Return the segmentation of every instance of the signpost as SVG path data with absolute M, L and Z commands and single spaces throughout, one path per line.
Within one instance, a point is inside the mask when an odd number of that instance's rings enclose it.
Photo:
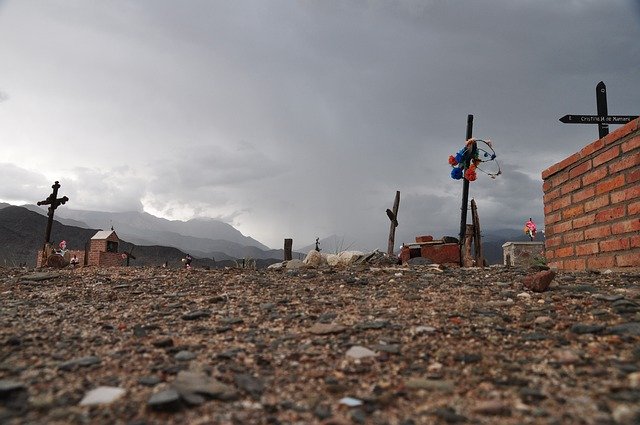
M 635 119 L 638 118 L 638 115 L 633 116 L 633 115 L 624 116 L 616 115 L 608 115 L 606 92 L 606 85 L 602 81 L 597 84 L 596 89 L 597 115 L 566 115 L 560 118 L 560 122 L 567 124 L 597 124 L 599 131 L 599 138 L 602 138 L 609 134 L 608 125 L 611 124 L 626 124 Z

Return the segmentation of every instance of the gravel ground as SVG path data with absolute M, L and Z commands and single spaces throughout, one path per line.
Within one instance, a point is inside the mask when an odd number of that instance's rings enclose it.
M 0 423 L 121 424 L 255 424 L 400 424 L 465 423 L 488 424 L 640 424 L 640 275 L 636 272 L 558 273 L 548 290 L 538 293 L 526 290 L 520 280 L 536 271 L 499 267 L 467 269 L 420 266 L 382 268 L 362 267 L 279 270 L 173 270 L 158 268 L 87 268 L 60 271 L 44 270 L 0 269 Z

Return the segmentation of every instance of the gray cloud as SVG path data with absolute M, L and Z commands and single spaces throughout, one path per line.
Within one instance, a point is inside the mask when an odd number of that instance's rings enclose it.
M 160 0 L 123 3 L 86 4 L 67 1 L 35 5 L 29 2 L 6 1 L 0 9 L 0 56 L 13 58 L 0 72 L 3 89 L 12 94 L 11 102 L 3 102 L 0 111 L 1 157 L 14 165 L 50 176 L 77 176 L 67 186 L 77 204 L 89 209 L 116 208 L 144 209 L 170 218 L 223 217 L 251 236 L 277 247 L 284 236 L 309 241 L 335 232 L 368 247 L 385 247 L 388 222 L 385 213 L 397 189 L 402 192 L 400 233 L 409 241 L 416 234 L 458 231 L 461 186 L 450 178 L 447 157 L 463 145 L 467 113 L 475 114 L 474 136 L 493 139 L 505 173 L 495 181 L 481 175 L 472 186 L 484 228 L 513 226 L 542 212 L 540 172 L 598 137 L 596 127 L 561 125 L 557 118 L 568 113 L 595 113 L 595 83 L 607 82 L 610 114 L 637 114 L 640 23 L 637 2 L 495 0 L 491 2 L 401 1 L 194 1 L 182 3 Z

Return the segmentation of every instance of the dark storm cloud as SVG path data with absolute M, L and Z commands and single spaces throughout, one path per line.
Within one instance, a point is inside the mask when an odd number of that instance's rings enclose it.
M 408 241 L 415 234 L 459 228 L 460 185 L 449 178 L 448 156 L 463 147 L 467 114 L 474 114 L 474 136 L 493 139 L 505 174 L 494 181 L 481 174 L 472 187 L 484 228 L 516 226 L 530 216 L 542 215 L 540 172 L 598 137 L 596 127 L 562 125 L 557 119 L 564 114 L 595 114 L 595 85 L 601 80 L 607 82 L 610 114 L 637 114 L 640 91 L 636 76 L 640 60 L 638 2 L 577 0 L 561 2 L 548 0 L 438 1 L 190 1 L 182 3 L 161 0 L 115 3 L 62 2 L 35 7 L 27 2 L 5 2 L 0 11 L 1 54 L 13 60 L 0 70 L 3 88 L 13 96 L 0 107 L 0 138 L 13 141 L 0 152 L 23 169 L 43 169 L 47 175 L 55 174 L 50 161 L 68 162 L 68 173 L 77 168 L 79 204 L 140 209 L 141 205 L 177 218 L 205 215 L 225 217 L 255 238 L 277 246 L 285 234 L 306 240 L 335 233 L 357 241 L 364 247 L 384 247 L 389 223 L 383 211 L 389 208 L 396 190 L 402 191 L 400 231 Z M 42 159 L 45 145 L 65 146 Z M 114 169 L 118 163 L 128 167 L 124 180 Z

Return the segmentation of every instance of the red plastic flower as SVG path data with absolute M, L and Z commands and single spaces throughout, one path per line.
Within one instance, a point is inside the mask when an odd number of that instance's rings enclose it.
M 453 155 L 450 155 L 448 161 L 451 166 L 457 166 L 458 164 L 458 163 Z

